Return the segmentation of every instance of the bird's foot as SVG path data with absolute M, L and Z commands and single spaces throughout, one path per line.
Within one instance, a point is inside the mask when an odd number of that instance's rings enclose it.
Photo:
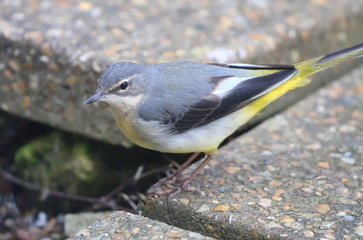
M 171 188 L 171 185 L 175 184 L 177 182 L 185 182 L 188 178 L 188 176 L 184 175 L 183 176 L 180 172 L 176 172 L 168 176 L 161 179 L 150 187 L 152 189 L 158 187 L 162 185 L 164 185 L 169 188 Z
M 167 198 L 167 202 L 168 202 L 174 198 L 183 191 L 196 192 L 200 193 L 200 189 L 199 188 L 187 186 L 183 187 L 183 183 L 181 186 L 177 187 L 176 187 L 173 189 L 171 191 L 168 195 Z
M 151 192 L 147 193 L 155 196 L 167 196 L 167 201 L 171 200 L 172 199 L 176 196 L 183 191 L 197 192 L 201 192 L 199 188 L 189 186 L 189 182 L 188 181 L 184 181 L 180 186 L 174 187 L 171 185 L 165 183 L 163 184 L 166 188 L 165 190 Z
M 150 187 L 153 188 L 163 185 L 170 185 L 175 183 L 176 182 L 183 182 L 187 180 L 188 180 L 189 177 L 182 175 L 182 173 L 187 166 L 189 166 L 192 161 L 194 161 L 199 154 L 200 153 L 194 153 L 185 161 L 181 167 L 177 169 L 174 173 L 166 177 L 161 179 Z

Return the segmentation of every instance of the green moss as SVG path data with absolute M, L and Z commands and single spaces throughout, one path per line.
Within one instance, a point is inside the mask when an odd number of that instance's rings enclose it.
M 73 193 L 95 196 L 103 193 L 114 186 L 123 179 L 113 171 L 103 164 L 103 149 L 98 148 L 95 143 L 84 138 L 59 132 L 53 132 L 49 134 L 38 138 L 26 144 L 17 151 L 15 157 L 18 174 L 25 179 L 46 188 Z

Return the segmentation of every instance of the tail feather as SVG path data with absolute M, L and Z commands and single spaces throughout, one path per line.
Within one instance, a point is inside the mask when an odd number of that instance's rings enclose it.
M 348 48 L 332 53 L 323 56 L 310 59 L 294 65 L 298 70 L 297 77 L 304 77 L 315 73 L 343 62 L 359 57 L 363 57 L 363 43 L 362 43 L 355 46 Z
M 333 66 L 351 59 L 363 56 L 363 43 L 350 48 L 349 48 L 333 53 L 320 57 L 310 59 L 294 65 L 294 67 L 298 69 L 298 71 L 295 75 L 285 82 L 243 108 L 244 113 L 247 119 L 251 118 L 267 105 L 280 97 L 289 91 L 296 88 L 301 87 L 307 84 L 311 81 L 308 76 L 322 70 Z

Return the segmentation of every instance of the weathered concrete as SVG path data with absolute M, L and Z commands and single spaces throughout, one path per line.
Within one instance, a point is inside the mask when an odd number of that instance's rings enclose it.
M 72 240 L 100 240 L 123 239 L 136 239 L 140 240 L 153 239 L 179 239 L 212 240 L 213 238 L 200 235 L 200 234 L 177 228 L 142 216 L 134 215 L 124 212 L 115 212 L 107 216 L 98 220 L 89 227 L 80 231 L 69 239 Z
M 281 114 L 266 121 L 249 132 L 231 142 L 219 150 L 217 156 L 190 185 L 201 189 L 200 193 L 183 192 L 165 205 L 165 199 L 151 198 L 141 214 L 182 228 L 223 239 L 363 239 L 363 214 L 362 210 L 363 190 L 363 124 L 363 66 L 344 76 L 344 77 L 285 111 Z
M 107 216 L 111 214 L 111 212 L 82 212 L 84 213 L 74 214 L 66 214 L 64 223 L 65 223 L 64 227 L 64 231 L 67 236 L 71 236 L 82 230 L 86 228 L 98 220 Z
M 247 61 L 265 63 L 285 62 L 290 63 L 329 52 L 358 43 L 362 41 L 363 4 L 362 0 L 336 0 L 333 5 L 330 1 L 243 1 L 227 2 L 222 0 L 214 1 L 180 1 L 171 3 L 170 1 L 120 1 L 116 0 L 104 1 L 91 0 L 87 1 L 66 0 L 56 1 L 41 0 L 37 1 L 17 0 L 0 0 L 0 82 L 0 108 L 11 113 L 55 126 L 62 129 L 83 134 L 98 139 L 129 146 L 130 142 L 119 133 L 108 110 L 94 106 L 83 107 L 82 102 L 95 91 L 97 78 L 106 66 L 116 61 L 155 62 L 186 60 L 209 62 L 230 62 Z M 311 92 L 336 76 L 338 71 L 331 71 L 321 76 L 307 90 L 296 92 L 269 108 L 260 118 L 285 107 L 289 103 Z

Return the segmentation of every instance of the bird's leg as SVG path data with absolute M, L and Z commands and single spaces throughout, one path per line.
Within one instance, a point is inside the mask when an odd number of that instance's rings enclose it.
M 213 154 L 209 154 L 206 158 L 193 172 L 187 179 L 186 181 L 181 184 L 181 186 L 176 188 L 171 191 L 168 197 L 168 201 L 177 195 L 183 190 L 196 191 L 200 190 L 199 189 L 193 188 L 188 188 L 188 186 L 189 184 L 196 175 L 213 159 L 215 155 Z
M 215 155 L 213 154 L 209 154 L 205 160 L 201 163 L 187 179 L 181 186 L 182 189 L 184 189 L 188 186 L 191 181 L 205 166 L 206 165 L 213 159 Z
M 182 173 L 184 169 L 190 165 L 192 161 L 196 159 L 196 157 L 201 153 L 197 152 L 195 153 L 193 153 L 178 169 L 172 174 L 171 175 L 161 179 L 150 187 L 153 188 L 159 186 L 163 184 L 167 184 L 167 183 L 171 182 Z

